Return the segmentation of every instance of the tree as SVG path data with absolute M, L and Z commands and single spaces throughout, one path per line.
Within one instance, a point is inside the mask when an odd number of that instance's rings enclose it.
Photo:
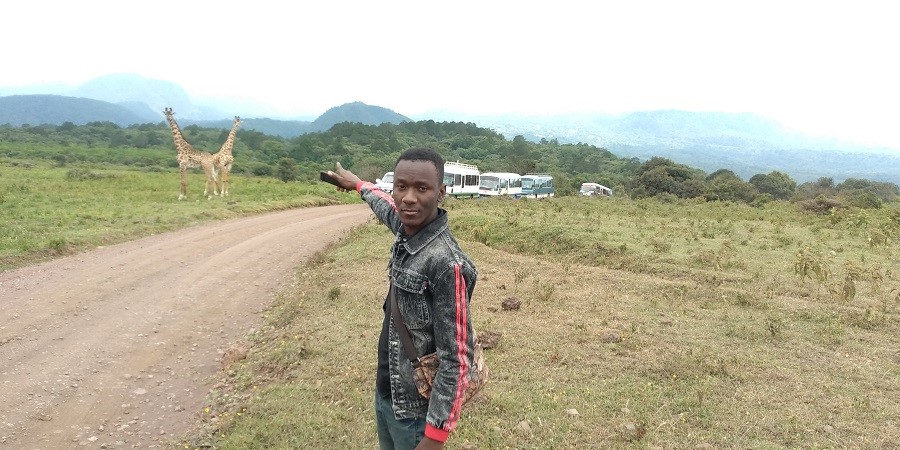
M 332 143 L 329 149 L 332 155 L 342 156 L 346 156 L 348 153 L 346 148 L 344 144 L 344 139 L 341 137 L 337 137 Z
M 714 172 L 706 177 L 706 181 L 711 181 L 715 179 L 721 177 L 732 178 L 739 178 L 732 170 L 726 169 L 719 169 Z
M 665 158 L 653 157 L 638 168 L 628 185 L 636 197 L 650 197 L 665 194 L 670 194 L 682 198 L 693 198 L 703 195 L 704 185 L 701 171 L 674 162 Z
M 796 190 L 797 185 L 795 181 L 788 175 L 778 171 L 773 171 L 768 174 L 757 174 L 750 178 L 749 183 L 755 187 L 761 193 L 770 194 L 773 198 L 785 200 L 790 198 Z
M 70 121 L 66 121 L 58 127 L 57 126 L 57 131 L 62 132 L 68 132 L 76 129 L 76 125 Z
M 833 197 L 835 189 L 833 179 L 830 177 L 820 177 L 816 182 L 807 182 L 802 184 L 797 187 L 796 194 L 799 199 L 814 199 L 820 197 Z
M 834 189 L 835 185 L 834 184 L 833 178 L 829 177 L 821 177 L 816 181 L 815 186 L 821 189 L 830 191 Z
M 835 187 L 838 191 L 845 195 L 854 191 L 864 191 L 873 195 L 884 202 L 889 202 L 894 200 L 900 193 L 900 188 L 896 184 L 884 182 L 877 182 L 865 179 L 849 178 Z
M 147 148 L 149 145 L 149 137 L 148 133 L 139 133 L 133 136 L 131 141 L 131 145 L 137 148 Z
M 753 200 L 757 192 L 756 188 L 751 184 L 745 182 L 733 172 L 730 170 L 722 169 L 715 172 L 707 178 L 705 195 L 708 200 L 735 201 L 749 202 Z
M 259 162 L 254 162 L 248 165 L 249 172 L 257 176 L 268 176 L 272 175 L 273 171 L 271 166 L 265 163 Z
M 296 163 L 293 159 L 289 158 L 282 158 L 278 160 L 278 165 L 276 169 L 276 176 L 284 182 L 287 182 L 296 180 L 298 175 L 298 171 Z
M 288 153 L 284 143 L 281 141 L 272 139 L 268 139 L 262 142 L 261 149 L 262 153 L 266 155 L 270 161 L 279 160 L 286 157 Z
M 531 156 L 531 150 L 529 145 L 522 135 L 518 135 L 513 138 L 511 150 L 510 148 L 507 158 L 511 171 L 516 173 L 523 174 L 534 172 L 536 167 L 536 162 Z

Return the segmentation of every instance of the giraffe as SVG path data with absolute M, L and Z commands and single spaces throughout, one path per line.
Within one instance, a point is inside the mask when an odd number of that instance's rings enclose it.
M 229 195 L 230 173 L 233 165 L 234 158 L 232 152 L 237 130 L 242 124 L 240 117 L 235 116 L 232 128 L 226 141 L 218 152 L 213 155 L 214 164 L 219 168 L 220 175 L 220 195 L 224 197 Z
M 185 140 L 178 125 L 175 120 L 172 108 L 165 108 L 164 111 L 167 121 L 172 131 L 173 141 L 177 151 L 177 160 L 179 164 L 180 174 L 180 189 L 179 200 L 186 199 L 186 187 L 187 185 L 186 174 L 188 168 L 202 167 L 206 175 L 206 183 L 204 193 L 208 200 L 213 197 L 208 193 L 212 185 L 213 195 L 218 195 L 217 174 L 212 154 L 208 152 L 196 150 Z

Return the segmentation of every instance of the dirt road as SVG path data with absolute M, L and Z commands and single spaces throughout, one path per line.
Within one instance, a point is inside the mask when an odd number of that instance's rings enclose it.
M 203 225 L 96 250 L 26 268 L 0 273 L 0 449 L 137 448 L 164 448 L 196 422 L 225 349 L 259 323 L 259 312 L 272 302 L 274 294 L 292 281 L 293 269 L 308 257 L 372 216 L 365 204 L 291 210 Z

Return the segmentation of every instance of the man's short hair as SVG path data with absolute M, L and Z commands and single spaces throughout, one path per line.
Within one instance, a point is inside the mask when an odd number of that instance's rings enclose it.
M 395 167 L 401 161 L 424 161 L 431 162 L 437 170 L 438 176 L 438 185 L 443 184 L 444 170 L 444 166 L 445 160 L 438 152 L 431 148 L 427 147 L 414 147 L 408 149 L 401 154 L 395 163 Z

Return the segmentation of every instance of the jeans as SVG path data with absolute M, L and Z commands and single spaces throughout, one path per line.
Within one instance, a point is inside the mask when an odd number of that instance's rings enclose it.
M 396 419 L 392 407 L 390 397 L 383 397 L 376 391 L 375 396 L 375 411 L 380 450 L 413 450 L 423 437 L 426 423 L 425 418 L 401 419 Z

